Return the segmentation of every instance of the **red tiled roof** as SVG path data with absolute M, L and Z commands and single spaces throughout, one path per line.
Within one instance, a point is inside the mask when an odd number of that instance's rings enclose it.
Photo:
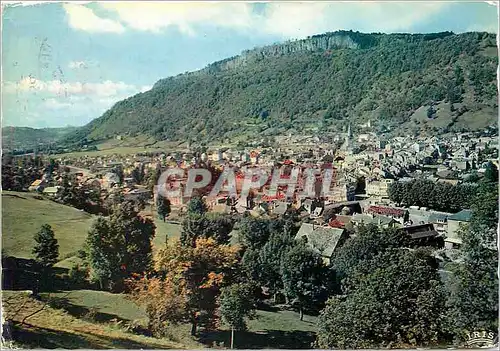
M 336 219 L 333 219 L 328 222 L 329 226 L 335 228 L 344 228 L 345 226 L 345 224 L 340 221 Z
M 276 196 L 273 196 L 263 195 L 261 199 L 263 201 L 269 201 L 285 199 L 285 195 L 282 193 L 277 193 Z
M 367 212 L 371 212 L 383 215 L 403 216 L 404 215 L 404 211 L 405 210 L 388 207 L 380 206 L 370 206 L 367 211 Z

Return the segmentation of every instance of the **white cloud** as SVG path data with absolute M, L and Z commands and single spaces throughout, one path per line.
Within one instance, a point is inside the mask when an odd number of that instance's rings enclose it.
M 43 104 L 43 106 L 49 109 L 54 110 L 64 109 L 72 106 L 72 104 L 67 102 L 62 102 L 54 98 L 48 98 Z
M 80 96 L 72 95 L 68 97 L 68 100 L 72 102 L 80 102 L 88 99 L 88 97 L 82 96 Z
M 449 4 L 443 3 L 399 3 L 353 2 L 345 3 L 341 2 L 335 3 L 276 3 L 268 3 L 265 15 L 265 20 L 261 22 L 262 29 L 266 32 L 294 38 L 302 38 L 308 35 L 343 29 L 350 29 L 371 32 L 402 31 L 440 11 Z
M 148 91 L 152 89 L 152 86 L 150 85 L 144 85 L 146 86 L 141 86 L 139 92 L 144 92 Z
M 2 6 L 7 5 L 15 7 L 18 6 L 24 7 L 31 6 L 48 3 L 61 3 L 61 0 L 55 0 L 35 1 L 16 1 L 12 0 L 12 1 L 7 0 L 3 0 L 2 2 Z M 85 1 L 71 0 L 71 3 L 78 4 L 84 4 L 91 3 L 94 1 Z
M 200 30 L 200 26 L 210 26 L 230 28 L 242 32 L 280 35 L 285 38 L 301 38 L 315 34 L 342 29 L 350 29 L 368 32 L 382 32 L 409 31 L 414 25 L 424 21 L 452 4 L 444 2 L 313 2 L 306 3 L 293 2 L 267 2 L 263 11 L 254 13 L 254 4 L 242 2 L 235 3 L 213 2 L 157 2 L 144 1 L 140 2 L 99 2 L 98 6 L 114 15 L 115 20 L 98 17 L 91 9 L 81 5 L 64 5 L 69 16 L 73 15 L 72 28 L 88 31 L 104 31 L 122 33 L 126 28 L 139 31 L 158 33 L 168 28 L 175 28 L 187 35 L 196 35 Z
M 187 2 L 183 3 L 140 2 L 104 2 L 99 4 L 102 8 L 115 12 L 123 23 L 133 29 L 143 31 L 158 32 L 168 27 L 177 27 L 181 32 L 191 35 L 195 33 L 194 25 L 203 24 L 225 27 L 244 29 L 250 29 L 253 23 L 252 9 L 250 4 L 242 3 L 191 3 Z
M 88 68 L 88 64 L 86 62 L 82 61 L 71 61 L 68 65 L 69 68 L 72 69 L 83 69 Z
M 253 3 L 223 3 L 137 2 L 100 2 L 100 7 L 115 14 L 120 22 L 97 17 L 93 11 L 81 5 L 64 5 L 68 14 L 81 19 L 73 23 L 73 28 L 89 31 L 96 31 L 99 26 L 89 24 L 104 21 L 110 26 L 109 31 L 120 33 L 127 27 L 131 29 L 156 33 L 173 26 L 187 35 L 195 35 L 199 25 L 226 27 L 248 32 L 259 32 L 267 34 L 275 34 L 290 38 L 300 38 L 314 34 L 341 29 L 354 29 L 368 31 L 393 31 L 404 30 L 432 15 L 450 4 L 443 3 L 377 3 L 373 2 L 355 3 L 351 2 L 323 3 L 319 2 L 313 3 L 267 3 L 264 11 L 260 13 L 253 12 Z
M 497 25 L 493 24 L 487 25 L 477 25 L 477 24 L 467 28 L 466 32 L 474 32 L 476 31 L 481 32 L 485 31 L 491 33 L 498 33 L 498 23 Z
M 3 100 L 8 106 L 4 110 L 4 114 L 8 111 L 10 115 L 20 115 L 12 124 L 17 125 L 41 126 L 40 123 L 52 126 L 71 124 L 79 125 L 101 115 L 103 113 L 117 102 L 137 93 L 149 90 L 151 86 L 143 86 L 127 84 L 123 82 L 106 81 L 99 83 L 63 82 L 55 80 L 49 81 L 41 81 L 31 77 L 25 77 L 17 82 L 5 81 L 2 88 Z M 50 120 L 37 120 L 33 114 L 36 111 Z M 31 113 L 31 120 L 27 117 Z
M 63 7 L 67 15 L 69 25 L 74 29 L 90 32 L 99 32 L 122 33 L 125 29 L 122 24 L 113 20 L 100 17 L 96 15 L 92 9 L 78 4 L 62 4 Z
M 107 97 L 118 96 L 124 96 L 136 93 L 149 88 L 145 86 L 140 87 L 122 82 L 105 81 L 100 83 L 62 82 L 58 80 L 46 81 L 42 81 L 32 77 L 25 77 L 17 82 L 4 82 L 4 92 L 8 93 L 43 92 L 60 96 L 82 95 L 89 96 Z

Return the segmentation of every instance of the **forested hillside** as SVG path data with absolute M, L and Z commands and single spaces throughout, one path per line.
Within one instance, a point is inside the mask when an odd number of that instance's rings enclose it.
M 303 40 L 246 51 L 241 55 L 212 64 L 202 70 L 160 80 L 150 91 L 133 96 L 117 103 L 100 117 L 70 136 L 67 141 L 78 142 L 87 139 L 98 140 L 121 134 L 149 134 L 158 139 L 230 140 L 235 141 L 250 135 L 276 135 L 295 131 L 319 133 L 344 129 L 348 123 L 357 124 L 371 120 L 376 132 L 417 133 L 443 133 L 469 129 L 478 129 L 496 123 L 498 113 L 496 75 L 498 61 L 495 35 L 486 33 L 473 33 L 455 34 L 449 32 L 433 34 L 365 34 L 354 32 L 336 32 L 316 36 Z
M 75 131 L 77 127 L 53 128 L 43 128 L 39 129 L 26 127 L 2 127 L 2 147 L 9 150 L 34 148 L 40 144 L 47 144 L 56 142 L 69 133 Z

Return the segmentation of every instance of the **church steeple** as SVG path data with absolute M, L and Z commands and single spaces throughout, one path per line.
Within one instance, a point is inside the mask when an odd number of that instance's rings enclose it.
M 350 146 L 350 142 L 352 138 L 351 124 L 349 124 L 348 127 L 347 132 L 345 135 L 345 139 L 343 144 L 341 148 L 341 150 L 346 151 Z
M 350 144 L 351 138 L 352 140 L 352 135 L 351 124 L 349 123 L 347 131 L 345 140 L 346 146 L 349 146 Z

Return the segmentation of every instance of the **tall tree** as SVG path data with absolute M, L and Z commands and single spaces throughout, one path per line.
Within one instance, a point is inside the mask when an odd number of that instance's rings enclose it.
M 139 216 L 139 212 L 132 201 L 127 201 L 115 208 L 110 218 L 99 217 L 94 223 L 89 232 L 86 243 L 88 251 L 87 255 L 93 278 L 101 283 L 101 287 L 113 290 L 120 290 L 124 279 L 133 273 L 143 273 L 150 269 L 152 261 L 152 248 L 151 241 L 154 235 L 155 229 L 153 222 L 149 219 L 145 219 Z
M 99 217 L 94 222 L 89 231 L 86 241 L 88 251 L 86 255 L 88 263 L 91 268 L 91 276 L 92 280 L 99 282 L 101 289 L 112 289 L 122 276 L 122 272 L 120 268 L 124 253 L 121 250 L 122 245 L 116 232 L 112 227 L 109 220 L 103 217 Z
M 295 225 L 295 213 L 291 214 L 279 219 L 256 219 L 249 217 L 243 219 L 240 223 L 240 239 L 245 247 L 242 264 L 246 273 L 250 279 L 260 284 L 260 286 L 269 288 L 270 293 L 272 293 L 276 302 L 277 294 L 282 292 L 283 284 L 281 274 L 281 264 L 283 259 L 283 255 L 293 246 L 295 236 L 297 229 Z
M 122 184 L 124 180 L 124 174 L 123 167 L 120 163 L 119 165 L 114 166 L 112 170 L 112 173 L 115 173 L 119 178 L 119 183 Z
M 142 178 L 141 172 L 138 167 L 136 167 L 132 170 L 131 175 L 132 179 L 133 178 L 135 183 L 137 184 L 141 184 Z
M 125 271 L 129 274 L 132 273 L 140 273 L 148 271 L 151 267 L 152 263 L 152 245 L 151 241 L 155 234 L 155 226 L 152 220 L 148 218 L 144 218 L 139 214 L 141 206 L 132 201 L 124 201 L 110 217 L 111 226 L 115 229 L 122 238 L 126 254 L 124 258 Z
M 244 217 L 240 222 L 240 240 L 245 248 L 252 249 L 259 249 L 263 247 L 268 240 L 270 235 L 270 221 L 266 219 L 255 218 L 251 217 Z
M 238 271 L 238 248 L 227 245 L 218 245 L 213 238 L 205 239 L 199 238 L 194 247 L 182 245 L 179 241 L 168 243 L 166 247 L 159 252 L 156 260 L 155 271 L 159 274 L 155 277 L 145 278 L 131 282 L 134 299 L 141 304 L 145 305 L 148 313 L 152 330 L 156 334 L 161 335 L 165 330 L 165 323 L 176 323 L 183 322 L 192 324 L 191 333 L 195 336 L 198 325 L 203 325 L 207 328 L 214 328 L 217 320 L 218 299 L 221 287 L 232 283 Z
M 246 330 L 247 329 L 245 318 L 251 318 L 255 316 L 255 302 L 253 294 L 253 287 L 248 284 L 241 283 L 239 284 L 235 284 L 222 288 L 220 297 L 219 308 L 223 321 L 227 323 L 231 328 L 231 333 L 230 348 L 233 349 L 234 341 L 234 331 Z
M 170 200 L 158 194 L 157 196 L 156 203 L 157 212 L 160 218 L 164 221 L 171 211 L 171 207 Z
M 283 283 L 281 269 L 283 258 L 293 245 L 293 238 L 288 235 L 290 234 L 280 230 L 273 230 L 266 244 L 259 250 L 257 270 L 258 277 L 258 281 L 261 285 L 269 288 L 271 293 L 274 295 L 275 303 L 277 294 L 281 292 L 283 288 Z M 284 294 L 287 298 L 290 295 Z M 244 262 L 248 263 L 248 259 Z
M 148 190 L 153 191 L 154 187 L 154 186 L 158 185 L 158 182 L 160 178 L 161 174 L 161 167 L 157 167 L 153 172 L 149 172 L 146 177 L 147 179 L 145 183 L 146 183 Z
M 397 181 L 392 183 L 389 187 L 388 194 L 390 199 L 394 202 L 399 205 L 403 202 L 403 186 L 404 186 L 402 182 L 397 182 Z
M 187 211 L 189 215 L 201 215 L 205 214 L 208 210 L 207 206 L 204 200 L 200 197 L 196 196 L 191 199 L 188 203 L 187 207 Z
M 281 270 L 285 294 L 290 298 L 294 299 L 299 308 L 300 314 L 300 320 L 303 320 L 304 309 L 313 309 L 320 306 L 327 299 L 329 284 L 328 285 L 329 277 L 328 270 L 320 256 L 312 251 L 303 241 L 299 241 L 294 247 L 284 254 L 281 266 Z
M 490 160 L 487 164 L 486 169 L 484 174 L 484 178 L 486 182 L 494 182 L 498 183 L 498 178 L 499 180 L 498 173 L 498 169 L 495 164 L 493 164 Z
M 58 242 L 50 225 L 44 224 L 40 229 L 34 236 L 35 243 L 36 243 L 32 251 L 38 264 L 39 264 L 43 267 L 49 268 L 53 266 L 57 261 L 59 254 L 59 247 Z
M 386 249 L 372 259 L 364 261 L 353 271 L 344 287 L 344 294 L 330 298 L 319 319 L 318 344 L 320 348 L 367 348 L 415 346 L 430 346 L 439 344 L 445 334 L 444 329 L 444 308 L 445 296 L 435 260 L 427 250 Z
M 52 267 L 57 261 L 59 254 L 59 246 L 52 229 L 50 225 L 44 224 L 34 236 L 35 244 L 32 252 L 35 256 L 35 260 L 41 269 L 39 279 L 39 284 L 34 286 L 37 290 L 41 288 L 50 288 L 52 284 L 51 283 L 53 279 L 52 274 Z
M 471 221 L 460 229 L 459 234 L 463 242 L 460 252 L 460 259 L 448 283 L 449 293 L 448 304 L 451 310 L 449 318 L 451 331 L 458 337 L 462 336 L 464 332 L 470 332 L 480 330 L 497 330 L 498 326 L 498 261 L 497 242 L 498 208 L 498 183 L 484 183 L 479 186 L 478 194 L 473 203 Z
M 360 228 L 356 236 L 347 240 L 340 250 L 335 253 L 332 259 L 332 263 L 340 279 L 349 276 L 356 268 L 360 264 L 365 260 L 370 259 L 389 248 L 409 247 L 409 239 L 404 233 L 396 228 L 392 228 L 382 229 L 374 225 L 360 226 Z

